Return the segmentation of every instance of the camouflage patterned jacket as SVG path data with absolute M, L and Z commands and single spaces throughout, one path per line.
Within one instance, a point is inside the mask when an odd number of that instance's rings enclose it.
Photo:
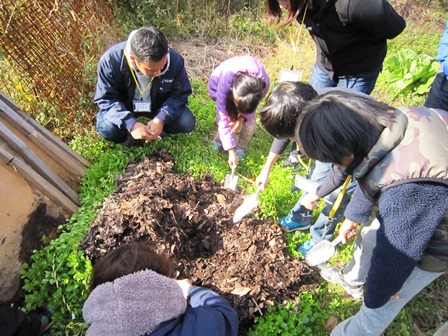
M 401 107 L 397 112 L 396 122 L 391 127 L 384 130 L 378 141 L 354 172 L 353 176 L 358 179 L 358 183 L 365 197 L 375 203 L 383 192 L 390 188 L 404 183 L 423 182 L 431 182 L 448 186 L 448 113 L 442 110 L 419 107 Z M 446 271 L 448 263 L 448 213 L 435 230 L 422 258 L 419 263 L 420 268 L 430 271 Z
M 388 188 L 401 183 L 418 182 L 433 182 L 448 185 L 448 113 L 442 110 L 419 107 L 403 107 L 397 110 L 397 120 L 390 128 L 386 128 L 382 133 L 378 141 L 361 163 L 356 168 L 353 175 L 358 181 L 366 197 L 373 201 L 378 198 L 379 194 Z

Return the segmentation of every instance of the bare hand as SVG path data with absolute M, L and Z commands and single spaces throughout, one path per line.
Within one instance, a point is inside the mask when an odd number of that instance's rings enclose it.
M 349 240 L 356 236 L 357 234 L 357 229 L 359 225 L 359 224 L 352 221 L 348 219 L 345 219 L 339 230 L 339 236 L 342 237 L 342 241 L 344 244 Z
M 231 168 L 235 167 L 236 168 L 239 162 L 238 155 L 237 157 L 236 150 L 233 148 L 228 151 L 229 155 L 228 159 L 228 163 L 230 167 Z
M 177 284 L 181 287 L 183 294 L 186 300 L 187 298 L 188 300 L 189 293 L 192 286 L 191 282 L 189 280 L 185 279 L 181 280 L 176 280 Z
M 234 134 L 238 132 L 241 128 L 245 120 L 245 119 L 240 117 L 237 121 L 233 122 L 234 121 L 230 122 L 231 129 L 231 133 Z
M 317 209 L 317 201 L 318 201 L 320 197 L 315 194 L 311 193 L 307 193 L 303 198 L 300 203 L 302 205 L 307 209 L 310 210 L 314 210 L 316 207 Z
M 280 154 L 269 152 L 266 162 L 261 171 L 255 182 L 256 185 L 264 190 L 270 182 L 269 179 L 269 175 L 272 168 L 277 161 L 280 156 Z
M 269 177 L 269 170 L 263 169 L 260 173 L 256 179 L 255 184 L 263 190 L 265 189 L 270 182 Z
M 137 140 L 143 140 L 148 141 L 148 140 L 150 136 L 147 130 L 147 126 L 142 123 L 137 121 L 132 127 L 131 132 L 130 132 L 133 138 Z
M 147 140 L 147 142 L 158 138 L 162 132 L 163 130 L 163 123 L 157 118 L 152 119 L 147 125 L 147 131 L 149 135 L 149 140 Z

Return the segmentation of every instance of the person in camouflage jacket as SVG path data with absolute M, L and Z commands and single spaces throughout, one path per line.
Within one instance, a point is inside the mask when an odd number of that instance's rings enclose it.
M 380 224 L 365 286 L 364 303 L 357 314 L 342 322 L 332 331 L 332 335 L 380 335 L 409 300 L 448 269 L 448 112 L 424 107 L 405 107 L 397 109 L 373 100 L 343 92 L 332 92 L 320 96 L 305 106 L 296 131 L 304 152 L 313 159 L 333 163 L 358 180 L 359 184 L 345 213 L 346 219 L 339 232 L 344 241 L 354 236 L 353 230 L 360 223 L 367 223 L 373 210 Z

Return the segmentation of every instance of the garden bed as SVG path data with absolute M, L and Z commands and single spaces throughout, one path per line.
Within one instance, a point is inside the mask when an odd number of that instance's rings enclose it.
M 240 335 L 246 334 L 252 323 L 254 317 L 265 313 L 268 306 L 282 303 L 287 300 L 294 300 L 299 292 L 312 289 L 316 286 L 316 280 L 307 265 L 285 253 L 286 245 L 283 232 L 272 220 L 263 220 L 247 217 L 237 224 L 233 223 L 232 219 L 235 208 L 243 202 L 243 196 L 238 193 L 224 188 L 213 180 L 212 176 L 206 176 L 200 181 L 188 175 L 182 176 L 173 171 L 174 163 L 172 157 L 163 150 L 139 163 L 129 165 L 122 176 L 116 177 L 116 190 L 104 201 L 102 209 L 80 245 L 93 263 L 108 251 L 123 244 L 139 241 L 151 242 L 157 252 L 167 254 L 174 258 L 180 273 L 179 278 L 189 278 L 194 285 L 203 286 L 219 293 L 228 300 L 238 312 L 240 320 Z

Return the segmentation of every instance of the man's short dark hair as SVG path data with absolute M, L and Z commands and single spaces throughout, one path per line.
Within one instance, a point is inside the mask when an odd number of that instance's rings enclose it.
M 304 108 L 298 122 L 296 132 L 301 148 L 310 158 L 324 162 L 341 163 L 344 158 L 353 154 L 355 158 L 363 158 L 377 141 L 382 131 L 393 124 L 396 118 L 396 110 L 387 104 L 376 101 L 371 98 L 341 91 L 331 91 L 316 98 L 308 103 Z
M 143 27 L 138 29 L 132 37 L 130 43 L 130 53 L 140 62 L 157 62 L 161 60 L 168 52 L 168 43 L 164 35 L 158 28 L 152 27 Z
M 298 118 L 306 102 L 316 97 L 317 93 L 310 84 L 303 82 L 291 82 L 288 81 L 279 83 L 275 86 L 268 98 L 265 105 L 260 109 L 260 122 L 268 133 L 277 138 L 293 138 Z

